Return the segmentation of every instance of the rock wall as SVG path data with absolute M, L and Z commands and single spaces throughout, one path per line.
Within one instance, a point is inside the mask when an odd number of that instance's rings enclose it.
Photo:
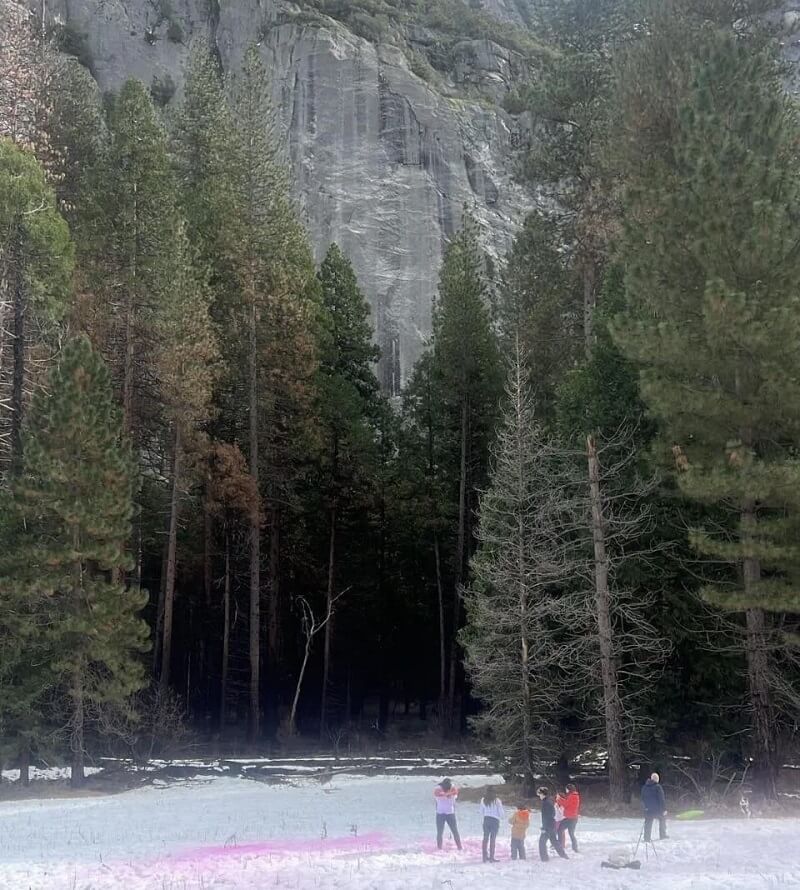
M 447 83 L 430 84 L 412 72 L 406 55 L 394 45 L 368 43 L 333 20 L 272 0 L 114 0 L 51 0 L 48 13 L 67 25 L 72 35 L 84 46 L 94 74 L 103 89 L 116 89 L 128 76 L 180 86 L 190 39 L 204 33 L 215 41 L 225 68 L 235 74 L 248 44 L 258 42 L 271 74 L 275 100 L 282 118 L 300 204 L 319 257 L 334 240 L 351 259 L 373 310 L 377 339 L 382 349 L 380 377 L 388 393 L 397 393 L 409 375 L 431 331 L 431 313 L 443 249 L 459 225 L 465 205 L 478 219 L 487 251 L 498 258 L 506 251 L 522 218 L 527 200 L 510 175 L 518 125 L 498 105 L 517 63 L 512 53 L 488 41 L 463 40 L 456 48 L 454 69 Z M 512 20 L 519 18 L 515 0 L 492 0 L 497 12 Z

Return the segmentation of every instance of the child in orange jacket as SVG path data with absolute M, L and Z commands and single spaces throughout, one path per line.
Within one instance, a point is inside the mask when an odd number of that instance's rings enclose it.
M 572 848 L 573 852 L 579 852 L 575 832 L 580 813 L 580 796 L 576 786 L 568 783 L 565 796 L 559 795 L 555 800 L 562 807 L 564 815 L 558 827 L 558 836 L 562 847 L 564 846 L 565 832 L 569 833 Z
M 519 803 L 515 812 L 510 818 L 509 822 L 511 826 L 511 860 L 519 859 L 526 860 L 525 839 L 530 822 L 530 812 L 525 804 Z

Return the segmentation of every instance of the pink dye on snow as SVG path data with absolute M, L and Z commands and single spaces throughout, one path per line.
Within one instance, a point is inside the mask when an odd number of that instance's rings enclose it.
M 200 847 L 169 858 L 176 862 L 200 862 L 219 859 L 253 857 L 284 857 L 318 853 L 377 852 L 385 852 L 391 849 L 388 838 L 383 833 L 375 832 L 358 837 L 352 837 L 308 840 L 286 840 L 249 843 L 238 845 Z

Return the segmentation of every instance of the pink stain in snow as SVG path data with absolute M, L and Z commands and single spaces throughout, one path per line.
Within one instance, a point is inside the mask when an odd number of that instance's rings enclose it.
M 221 846 L 200 847 L 169 858 L 174 862 L 188 862 L 197 863 L 219 859 L 253 857 L 284 857 L 320 853 L 350 853 L 359 852 L 368 853 L 385 852 L 391 849 L 389 839 L 382 833 L 374 832 L 358 837 L 352 837 L 308 840 L 281 840 Z

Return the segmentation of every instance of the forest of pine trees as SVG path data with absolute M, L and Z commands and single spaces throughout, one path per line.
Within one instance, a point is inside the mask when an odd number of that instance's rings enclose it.
M 628 799 L 631 762 L 681 752 L 701 764 L 711 756 L 751 768 L 758 792 L 775 797 L 783 761 L 796 747 L 800 697 L 800 462 L 800 155 L 800 111 L 783 90 L 783 70 L 759 0 L 540 0 L 531 26 L 550 49 L 512 99 L 532 117 L 536 137 L 519 152 L 518 179 L 530 192 L 530 211 L 500 269 L 482 254 L 480 226 L 468 208 L 444 251 L 430 341 L 398 401 L 380 392 L 370 306 L 347 256 L 333 243 L 316 259 L 296 205 L 263 55 L 253 46 L 236 72 L 225 74 L 202 40 L 192 46 L 180 95 L 166 116 L 138 80 L 105 97 L 78 60 L 57 53 L 23 18 L 3 21 L 3 39 L 15 58 L 0 86 L 0 755 L 22 766 L 53 753 L 71 762 L 73 784 L 82 783 L 85 760 L 110 751 L 140 758 L 167 747 L 178 724 L 208 746 L 444 744 L 466 737 L 489 752 L 504 772 L 527 779 L 594 746 L 606 753 L 610 797 Z

